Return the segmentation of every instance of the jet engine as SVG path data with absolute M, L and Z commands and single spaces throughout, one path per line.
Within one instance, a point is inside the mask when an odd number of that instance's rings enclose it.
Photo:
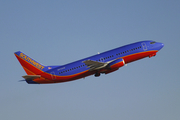
M 107 68 L 110 70 L 105 71 L 105 74 L 107 74 L 117 70 L 121 67 L 125 65 L 125 62 L 123 58 L 120 58 L 108 64 Z

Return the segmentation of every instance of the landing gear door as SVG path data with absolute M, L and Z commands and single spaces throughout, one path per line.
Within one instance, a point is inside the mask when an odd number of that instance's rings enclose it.
M 141 43 L 144 51 L 148 50 L 147 49 L 146 43 L 144 42 L 142 43 Z

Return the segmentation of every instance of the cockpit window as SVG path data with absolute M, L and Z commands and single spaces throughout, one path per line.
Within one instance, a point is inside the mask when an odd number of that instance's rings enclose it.
M 152 42 L 149 43 L 151 44 L 155 44 L 157 42 L 154 41 Z

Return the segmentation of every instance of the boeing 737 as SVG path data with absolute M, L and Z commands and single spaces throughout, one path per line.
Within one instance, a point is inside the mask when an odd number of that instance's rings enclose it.
M 79 60 L 68 64 L 56 66 L 45 66 L 36 61 L 20 51 L 14 53 L 17 58 L 25 71 L 27 75 L 22 76 L 28 84 L 40 84 L 57 83 L 66 82 L 79 79 L 84 78 L 88 76 L 93 75 L 96 77 L 100 76 L 102 74 L 107 74 L 118 70 L 119 68 L 124 66 L 124 65 L 137 60 L 147 57 L 151 58 L 151 57 L 155 56 L 158 51 L 162 48 L 163 48 L 164 44 L 150 40 L 148 41 L 142 41 L 130 44 L 98 54 L 90 57 Z

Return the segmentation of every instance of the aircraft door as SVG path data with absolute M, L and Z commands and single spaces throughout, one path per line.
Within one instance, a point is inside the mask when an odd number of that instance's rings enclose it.
M 100 62 L 104 62 L 104 58 L 102 56 L 100 59 Z
M 55 72 L 51 72 L 50 75 L 51 73 L 52 80 L 56 80 L 56 77 Z
M 147 49 L 146 43 L 144 42 L 142 43 L 141 43 L 144 51 L 148 50 Z

